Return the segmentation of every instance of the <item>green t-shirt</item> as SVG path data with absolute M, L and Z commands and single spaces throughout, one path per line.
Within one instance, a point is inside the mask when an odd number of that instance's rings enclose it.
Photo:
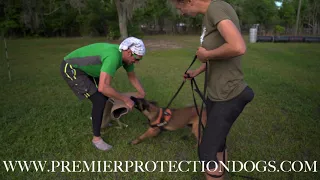
M 83 71 L 90 76 L 95 77 L 99 77 L 101 72 L 105 72 L 111 76 L 114 77 L 116 71 L 122 66 L 123 66 L 126 71 L 130 72 L 134 70 L 134 65 L 127 65 L 122 63 L 122 54 L 119 50 L 119 45 L 114 44 L 102 43 L 97 43 L 88 45 L 75 50 L 69 54 L 63 59 L 70 64 L 75 68 L 77 68 Z
M 229 100 L 235 97 L 241 93 L 247 85 L 243 79 L 243 73 L 241 67 L 241 56 L 225 59 L 218 59 L 209 60 L 207 69 L 208 71 L 208 87 L 207 85 L 208 98 L 213 101 L 224 101 Z M 213 0 L 209 6 L 207 11 L 203 19 L 203 29 L 202 34 L 200 40 L 204 48 L 208 50 L 212 50 L 217 48 L 224 44 L 225 42 L 224 38 L 221 35 L 217 28 L 217 26 L 220 21 L 228 19 L 232 21 L 239 30 L 240 31 L 239 19 L 236 13 L 230 4 L 220 0 Z

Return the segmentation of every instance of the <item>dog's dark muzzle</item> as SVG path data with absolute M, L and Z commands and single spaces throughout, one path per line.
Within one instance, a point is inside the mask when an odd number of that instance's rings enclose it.
M 130 99 L 135 103 L 134 107 L 140 111 L 143 111 L 147 109 L 147 107 L 144 102 L 143 99 L 141 99 L 131 96 Z

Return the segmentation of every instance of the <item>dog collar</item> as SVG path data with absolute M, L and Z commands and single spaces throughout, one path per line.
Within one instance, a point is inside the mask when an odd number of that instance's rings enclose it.
M 171 114 L 171 110 L 169 109 L 160 108 L 158 117 L 155 122 L 157 123 L 154 125 L 150 124 L 151 127 L 162 127 L 166 125 L 170 120 L 172 115 Z

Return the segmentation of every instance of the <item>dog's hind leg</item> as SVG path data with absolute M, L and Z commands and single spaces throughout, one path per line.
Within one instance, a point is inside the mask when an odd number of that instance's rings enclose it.
M 206 111 L 203 111 L 201 120 L 200 129 L 200 133 L 199 130 L 199 118 L 198 116 L 192 117 L 192 132 L 195 136 L 197 141 L 197 145 L 195 146 L 198 146 L 201 142 L 203 128 L 206 126 L 207 119 L 206 115 Z
M 199 133 L 199 121 L 197 117 L 194 117 L 192 121 L 193 122 L 192 125 L 192 133 L 195 135 L 197 143 L 196 146 L 198 146 L 200 144 L 201 140 L 201 134 L 200 134 Z M 199 137 L 199 135 L 200 136 L 200 140 Z M 200 132 L 201 133 L 201 130 Z
M 159 134 L 161 130 L 158 128 L 149 128 L 146 132 L 139 137 L 132 141 L 132 142 L 130 143 L 134 145 L 139 143 L 141 142 L 146 138 L 154 137 L 158 135 Z

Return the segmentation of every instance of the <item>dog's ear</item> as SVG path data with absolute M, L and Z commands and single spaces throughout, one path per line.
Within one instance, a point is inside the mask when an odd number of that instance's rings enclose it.
M 150 101 L 150 104 L 152 104 L 156 106 L 158 106 L 158 103 L 155 101 Z

